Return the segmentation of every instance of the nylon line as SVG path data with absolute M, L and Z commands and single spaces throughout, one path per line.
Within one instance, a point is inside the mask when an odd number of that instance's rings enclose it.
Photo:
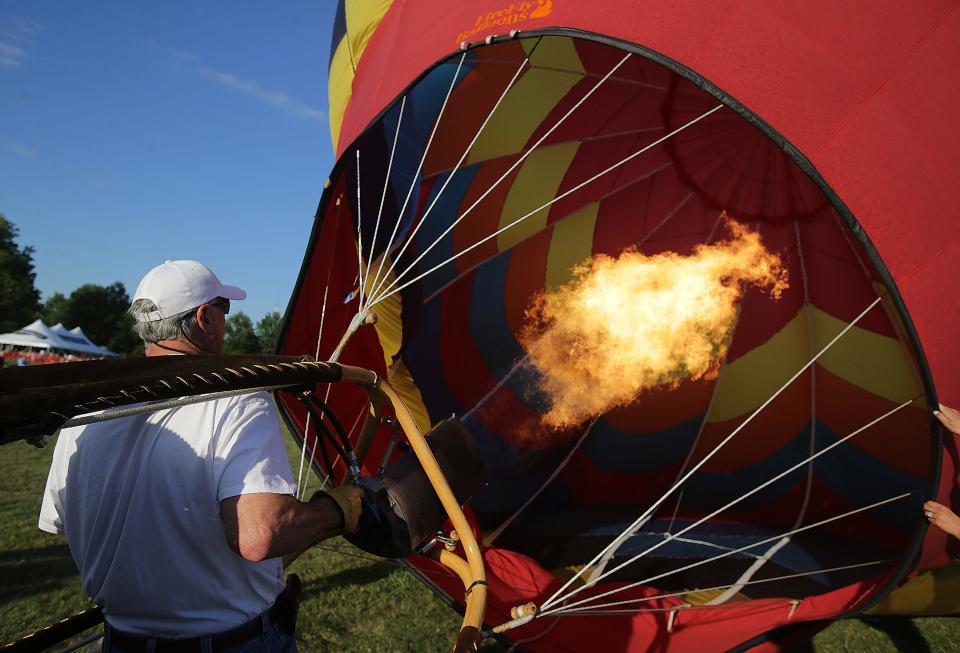
M 483 545 L 489 547 L 509 526 L 550 484 L 565 467 L 579 448 L 582 443 L 589 434 L 599 418 L 599 416 L 592 421 L 565 457 L 538 489 L 512 514 L 495 530 L 488 534 L 483 540 Z
M 449 99 L 458 77 L 467 53 L 466 50 L 461 56 L 447 92 L 426 144 L 418 166 L 411 179 L 410 186 L 400 210 L 397 215 L 392 233 L 384 252 L 384 259 L 390 251 L 390 245 L 395 239 L 399 226 L 407 207 L 435 135 L 445 111 Z M 384 276 L 385 280 L 389 275 L 389 271 Z
M 393 290 L 378 297 L 378 302 L 400 291 L 447 264 L 455 260 L 486 242 L 567 196 L 575 192 L 604 175 L 616 169 L 680 132 L 724 107 L 722 103 L 666 135 L 658 139 L 641 149 L 561 194 L 496 231 L 404 284 Z M 449 227 L 447 231 L 456 226 L 456 222 Z M 398 283 L 399 278 L 393 282 Z
M 394 256 L 389 269 L 384 277 L 370 294 L 375 295 L 397 264 L 436 204 L 473 147 L 485 128 L 529 61 L 529 54 L 521 63 L 482 123 L 465 149 L 451 172 L 449 173 L 428 207 L 412 231 L 407 237 L 399 252 Z M 384 291 L 389 290 L 389 285 Z
M 337 251 L 337 247 L 333 247 L 329 261 L 328 268 L 324 289 L 314 360 L 318 360 L 322 335 L 325 322 L 329 287 Z M 302 444 L 297 483 L 298 491 L 301 485 L 302 476 L 308 436 L 311 423 L 311 414 L 308 412 L 306 417 L 303 442 Z M 341 213 L 339 198 L 336 204 L 336 216 L 333 229 L 335 242 L 339 229 Z M 311 465 L 314 462 L 311 456 Z M 328 393 L 330 386 L 328 383 Z
M 405 275 L 414 268 L 416 264 L 454 228 L 518 166 L 535 150 L 578 108 L 621 66 L 631 57 L 632 53 L 628 53 L 575 104 L 515 162 L 440 235 L 411 265 L 395 278 L 393 282 L 381 293 L 381 297 L 387 296 L 393 286 Z
M 406 100 L 404 95 L 401 101 L 399 116 L 385 177 L 384 185 L 376 219 L 374 232 L 367 265 L 368 273 L 373 264 L 373 253 L 375 248 L 387 190 L 389 186 L 392 165 L 394 161 L 396 148 L 402 123 Z M 384 249 L 384 255 L 380 258 L 380 262 L 373 280 L 370 284 L 371 288 L 375 287 L 383 266 L 390 243 L 389 240 Z
M 742 583 L 742 585 L 754 585 L 820 574 L 826 574 L 834 572 L 892 563 L 896 559 L 884 559 L 863 563 L 859 563 L 784 575 L 756 580 L 752 580 Z M 573 611 L 585 612 L 594 608 L 606 608 L 681 596 L 694 593 L 723 590 L 730 588 L 730 584 L 710 587 L 685 590 L 652 596 L 600 604 L 578 608 L 573 608 Z
M 718 391 L 721 376 L 726 364 L 726 352 L 725 354 L 702 421 L 692 444 L 675 478 L 675 482 L 682 476 L 694 454 L 704 429 Z M 613 546 L 599 561 L 596 567 L 592 571 L 588 580 L 592 580 L 602 574 L 610 560 L 616 553 L 624 541 L 646 525 L 650 518 L 623 534 L 614 541 Z M 684 206 L 692 196 L 692 192 L 683 199 L 668 213 L 666 218 L 659 223 L 641 240 L 640 245 L 644 243 Z M 667 529 L 668 534 L 671 532 L 682 502 L 685 488 L 681 487 L 670 523 Z M 727 354 L 742 312 L 743 300 L 737 307 L 736 320 L 727 340 Z M 718 226 L 726 213 L 721 211 L 705 241 L 704 245 L 709 245 Z
M 599 576 L 591 579 L 590 583 L 567 595 L 567 598 L 636 561 L 678 537 L 686 533 L 784 477 L 803 466 L 818 458 L 907 406 L 917 399 L 916 397 L 902 403 L 811 456 L 803 460 L 697 521 L 647 549 Z
M 543 611 L 539 613 L 538 617 L 556 613 L 604 597 L 644 585 L 671 575 L 697 567 L 729 556 L 759 546 L 845 518 L 874 508 L 894 502 L 914 494 L 914 492 L 906 492 L 811 524 L 754 543 L 713 557 L 672 570 L 623 586 L 618 587 L 598 595 L 591 596 L 563 607 Z M 711 610 L 730 606 L 710 606 Z
M 358 275 L 359 289 L 358 314 L 363 313 L 364 302 L 365 284 L 363 258 L 362 227 L 361 212 L 360 164 L 360 151 L 359 148 L 355 151 L 356 155 L 356 187 L 357 209 L 358 259 Z
M 824 353 L 847 332 L 880 301 L 879 297 L 847 325 L 810 360 L 802 367 L 749 416 L 733 431 L 727 436 L 658 500 L 645 511 L 627 530 L 642 522 L 654 512 L 669 496 L 710 459 L 748 424 Z M 582 570 L 571 578 L 546 601 L 544 606 L 548 606 L 555 602 L 558 596 L 565 590 L 578 578 L 582 577 Z M 584 569 L 588 568 L 597 562 L 608 550 L 608 544 Z
M 672 164 L 667 163 L 645 173 L 602 195 L 592 203 L 601 203 L 605 200 L 627 190 L 636 184 L 641 183 L 653 177 L 664 170 L 672 166 Z M 457 282 L 462 278 L 490 259 L 488 257 L 468 268 L 458 271 L 454 277 L 435 290 L 423 300 L 423 304 L 427 304 L 434 299 L 442 292 Z M 571 211 L 551 223 L 550 227 L 554 227 L 576 214 L 581 207 L 576 210 Z M 498 252 L 494 258 L 502 253 Z M 654 231 L 662 225 L 657 226 Z
M 792 527 L 795 528 L 801 525 L 807 509 L 812 489 L 813 473 L 813 455 L 816 450 L 816 367 L 812 367 L 810 372 L 811 384 L 809 445 L 808 449 L 809 463 L 807 470 L 804 498 Z M 708 602 L 712 605 L 724 603 L 738 593 L 743 584 L 747 583 L 756 573 L 784 547 L 789 543 L 790 538 L 786 537 L 774 544 L 739 576 L 736 583 L 725 592 Z M 808 357 L 814 353 L 814 347 L 811 316 L 808 309 L 809 299 L 808 284 L 802 251 L 799 240 L 799 230 L 797 232 L 798 241 L 797 246 L 805 299 L 803 308 L 807 324 L 807 333 Z M 798 223 L 794 222 L 794 227 L 798 230 Z

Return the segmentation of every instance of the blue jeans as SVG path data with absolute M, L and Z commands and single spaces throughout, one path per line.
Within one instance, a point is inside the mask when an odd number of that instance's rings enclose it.
M 296 641 L 292 633 L 288 632 L 285 627 L 278 623 L 270 623 L 269 615 L 263 614 L 260 618 L 264 620 L 264 626 L 262 634 L 236 646 L 224 649 L 218 649 L 217 653 L 297 653 Z M 134 653 L 128 649 L 112 644 L 110 640 L 111 627 L 105 623 L 102 647 L 103 653 Z M 200 643 L 202 653 L 213 653 L 212 636 L 203 636 Z M 157 641 L 156 639 L 147 640 L 145 648 L 138 648 L 136 653 L 154 653 Z

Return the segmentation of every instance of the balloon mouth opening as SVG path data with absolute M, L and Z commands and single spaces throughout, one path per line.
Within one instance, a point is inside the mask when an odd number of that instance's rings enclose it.
M 602 583 L 628 582 L 672 592 L 736 582 L 783 538 L 787 539 L 731 599 L 818 595 L 889 571 L 917 547 L 921 498 L 937 480 L 931 469 L 937 450 L 923 398 L 932 383 L 912 325 L 888 272 L 853 217 L 801 154 L 763 121 L 729 99 L 716 111 L 721 91 L 655 56 L 567 33 L 497 41 L 453 56 L 429 70 L 344 151 L 324 198 L 321 230 L 331 249 L 361 251 L 356 293 L 336 309 L 346 314 L 364 300 L 381 312 L 375 335 L 346 349 L 342 359 L 407 373 L 432 422 L 456 412 L 476 439 L 484 458 L 488 483 L 470 502 L 489 545 L 525 554 L 561 579 L 604 575 Z M 789 285 L 745 285 L 722 274 L 712 291 L 738 286 L 732 317 L 712 342 L 724 343 L 696 373 L 681 371 L 556 425 L 544 422 L 555 402 L 543 389 L 543 371 L 531 366 L 524 340 L 532 304 L 574 279 L 576 268 L 634 252 L 650 258 L 671 254 L 688 260 L 701 248 L 731 238 L 729 220 L 745 226 L 779 262 Z M 636 369 L 634 346 L 610 357 L 621 380 Z M 634 314 L 604 331 L 637 329 Z M 573 357 L 554 343 L 545 346 L 564 364 Z M 631 528 L 637 516 L 656 505 L 640 528 Z M 747 497 L 753 490 L 797 464 L 794 470 Z M 797 533 L 792 532 L 849 512 L 847 516 Z M 330 274 L 321 263 L 314 278 Z M 668 336 L 680 324 L 667 320 Z

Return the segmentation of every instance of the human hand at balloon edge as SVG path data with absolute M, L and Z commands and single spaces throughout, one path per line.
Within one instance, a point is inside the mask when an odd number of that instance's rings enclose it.
M 939 410 L 934 410 L 933 414 L 942 424 L 947 430 L 956 435 L 960 435 L 960 411 L 940 403 Z
M 935 501 L 926 501 L 923 506 L 925 516 L 931 524 L 939 528 L 950 535 L 960 539 L 960 518 L 949 508 Z

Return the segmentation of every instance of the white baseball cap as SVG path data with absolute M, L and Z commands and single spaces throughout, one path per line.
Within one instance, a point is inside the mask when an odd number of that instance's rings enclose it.
M 232 300 L 241 300 L 246 298 L 246 291 L 236 286 L 224 285 L 212 271 L 201 263 L 191 260 L 168 261 L 150 270 L 141 281 L 137 287 L 133 301 L 144 299 L 153 302 L 158 309 L 148 313 L 135 314 L 135 319 L 139 322 L 150 322 L 169 318 L 205 304 L 219 297 Z

